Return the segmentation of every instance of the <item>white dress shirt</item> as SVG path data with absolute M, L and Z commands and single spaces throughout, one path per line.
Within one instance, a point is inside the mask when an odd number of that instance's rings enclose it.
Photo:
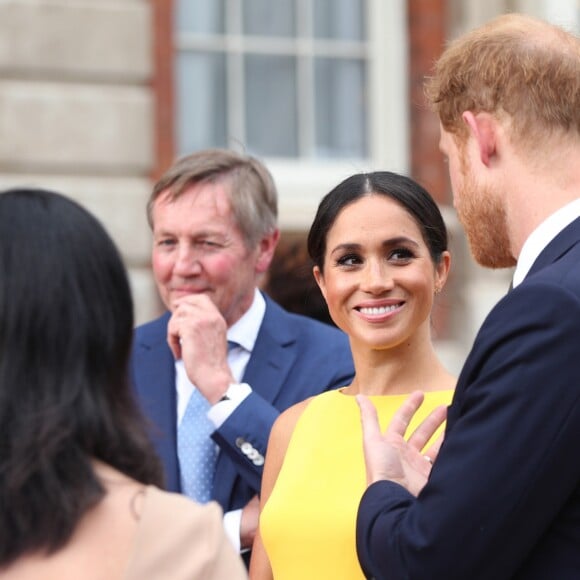
M 571 223 L 580 216 L 580 197 L 564 206 L 551 215 L 540 224 L 530 235 L 526 240 L 521 250 L 513 276 L 513 286 L 514 288 L 522 282 L 528 273 L 535 261 L 543 250 L 553 239 Z

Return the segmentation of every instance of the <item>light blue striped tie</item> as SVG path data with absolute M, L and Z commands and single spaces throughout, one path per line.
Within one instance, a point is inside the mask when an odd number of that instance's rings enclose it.
M 216 445 L 210 437 L 215 429 L 214 425 L 206 415 L 211 405 L 195 387 L 192 393 L 183 417 L 178 427 L 177 440 L 177 448 L 180 467 L 182 493 L 202 504 L 211 500 L 211 495 L 217 455 Z M 228 341 L 228 351 L 237 346 L 235 343 Z

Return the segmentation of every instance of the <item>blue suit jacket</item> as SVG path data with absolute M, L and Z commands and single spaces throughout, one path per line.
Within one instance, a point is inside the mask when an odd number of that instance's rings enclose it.
M 255 464 L 241 449 L 240 442 L 247 442 L 264 456 L 272 424 L 282 410 L 308 397 L 327 390 L 350 384 L 354 371 L 348 340 L 342 331 L 309 318 L 289 313 L 266 296 L 265 315 L 250 359 L 243 378 L 254 390 L 212 436 L 220 448 L 213 487 L 213 499 L 217 500 L 225 511 L 241 508 L 259 491 L 263 467 Z M 165 469 L 166 487 L 172 491 L 180 491 L 179 467 L 176 442 L 176 396 L 174 359 L 166 341 L 167 325 L 170 315 L 166 313 L 158 319 L 137 328 L 132 359 L 132 373 L 134 385 L 140 405 L 151 424 L 152 438 Z
M 486 318 L 461 373 L 449 413 L 445 440 L 426 486 L 417 499 L 402 487 L 392 482 L 380 481 L 368 487 L 359 507 L 357 526 L 357 548 L 362 567 L 369 576 L 391 579 L 450 580 L 480 579 L 577 580 L 580 576 L 580 324 L 580 218 L 559 234 L 541 253 L 523 283 L 503 298 Z

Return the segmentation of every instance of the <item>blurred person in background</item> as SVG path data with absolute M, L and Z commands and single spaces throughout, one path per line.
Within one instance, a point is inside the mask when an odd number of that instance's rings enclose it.
M 133 330 L 133 306 L 126 273 L 117 249 L 98 221 L 78 204 L 57 193 L 35 189 L 13 189 L 0 194 L 0 408 L 0 575 L 4 580 L 37 579 L 49 580 L 134 579 L 245 579 L 244 565 L 226 537 L 218 504 L 201 506 L 181 496 L 160 491 L 163 474 L 132 395 L 128 367 Z

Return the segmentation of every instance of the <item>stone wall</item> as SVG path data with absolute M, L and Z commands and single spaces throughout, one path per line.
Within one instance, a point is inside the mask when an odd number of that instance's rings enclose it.
M 137 321 L 147 320 L 159 309 L 149 271 L 150 236 L 145 217 L 145 204 L 149 192 L 154 150 L 154 101 L 150 83 L 152 74 L 152 32 L 150 3 L 146 0 L 15 0 L 0 2 L 0 189 L 22 185 L 51 188 L 66 194 L 78 201 L 99 217 L 120 248 L 128 267 L 135 296 Z
M 0 0 L 0 190 L 17 184 L 54 188 L 76 199 L 99 217 L 119 246 L 128 267 L 133 288 L 137 323 L 150 319 L 161 310 L 149 268 L 150 234 L 146 221 L 145 206 L 151 185 L 151 177 L 170 162 L 159 154 L 159 144 L 166 136 L 159 124 L 155 135 L 156 107 L 153 80 L 157 73 L 157 90 L 170 91 L 171 82 L 159 82 L 170 68 L 155 69 L 153 18 L 159 19 L 160 7 L 172 5 L 170 0 Z M 445 41 L 505 10 L 519 10 L 544 16 L 557 4 L 546 0 L 438 0 L 431 2 L 407 0 L 409 29 L 410 91 L 413 105 L 410 122 L 412 174 L 432 191 L 444 208 L 451 234 L 454 259 L 451 283 L 436 305 L 436 321 L 443 329 L 436 342 L 450 369 L 457 372 L 484 317 L 508 286 L 511 273 L 484 270 L 473 263 L 453 209 L 446 174 L 436 149 L 437 125 L 420 104 L 420 87 L 425 70 Z M 281 203 L 281 222 L 288 231 L 297 228 L 313 210 L 299 195 L 285 196 Z M 290 190 L 303 173 L 272 162 L 280 191 Z M 560 0 L 558 18 L 573 19 L 578 30 L 580 14 L 577 0 Z M 323 176 L 332 185 L 345 176 L 333 174 Z M 316 191 L 327 191 L 328 184 L 309 183 Z M 167 54 L 157 62 L 170 59 L 171 45 Z M 303 191 L 303 183 L 299 182 L 295 191 Z M 169 29 L 171 18 L 161 24 Z M 435 7 L 440 19 L 429 12 Z M 295 225 L 292 216 L 300 218 Z

